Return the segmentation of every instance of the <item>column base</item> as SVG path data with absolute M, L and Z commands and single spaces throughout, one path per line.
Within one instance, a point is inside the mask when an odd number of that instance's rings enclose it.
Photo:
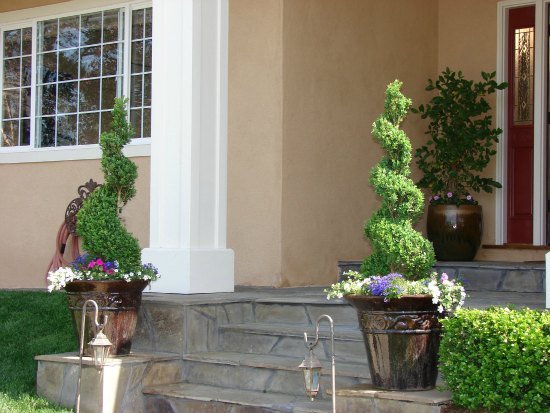
M 234 252 L 230 249 L 183 249 L 161 248 L 144 248 L 142 252 L 142 259 L 144 263 L 150 262 L 158 268 L 161 275 L 159 280 L 151 283 L 151 292 L 188 294 L 201 293 L 234 292 Z

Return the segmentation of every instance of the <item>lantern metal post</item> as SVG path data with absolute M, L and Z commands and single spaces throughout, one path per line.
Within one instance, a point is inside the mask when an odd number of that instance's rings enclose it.
M 112 344 L 103 332 L 103 329 L 107 322 L 107 316 L 104 316 L 103 325 L 98 322 L 99 309 L 96 301 L 89 299 L 84 302 L 82 309 L 79 355 L 79 375 L 77 384 L 76 407 L 76 413 L 80 413 L 80 396 L 83 358 L 84 348 L 84 338 L 86 315 L 86 308 L 88 304 L 92 304 L 94 308 L 94 319 L 95 326 L 99 331 L 89 344 L 92 346 L 92 352 L 94 365 L 98 372 L 101 372 L 108 354 L 110 347 Z
M 307 332 L 304 332 L 304 343 L 308 351 L 306 357 L 299 367 L 302 371 L 303 369 L 306 388 L 306 393 L 311 399 L 313 401 L 317 394 L 317 389 L 312 389 L 310 385 L 317 380 L 313 376 L 318 375 L 317 379 L 320 380 L 321 365 L 319 361 L 314 355 L 313 350 L 317 345 L 319 340 L 319 326 L 322 319 L 327 319 L 330 325 L 331 339 L 331 368 L 332 390 L 332 409 L 333 413 L 336 413 L 336 389 L 335 378 L 336 380 L 335 363 L 334 334 L 334 324 L 332 318 L 328 315 L 320 315 L 316 321 L 316 328 L 315 339 L 312 343 L 308 342 Z

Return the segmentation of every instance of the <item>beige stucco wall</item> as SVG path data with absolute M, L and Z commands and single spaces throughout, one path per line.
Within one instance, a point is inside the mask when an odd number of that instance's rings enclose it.
M 277 285 L 281 276 L 282 118 L 282 69 L 283 61 L 282 38 L 282 0 L 229 0 L 229 65 L 228 140 L 228 246 L 235 251 L 235 276 L 237 285 Z
M 2 237 L 0 237 L 0 288 L 25 288 L 46 286 L 44 274 L 55 250 L 55 241 L 58 229 L 63 221 L 66 207 L 70 201 L 78 196 L 77 187 L 91 178 L 101 183 L 102 177 L 97 160 L 14 164 L 0 164 L 0 178 L 2 193 L 2 199 L 0 203 L 0 225 Z M 136 235 L 143 247 L 148 246 L 149 232 L 148 218 L 149 210 L 149 157 L 133 158 L 138 166 L 139 177 L 136 184 L 137 196 L 127 206 L 123 212 L 128 229 Z
M 327 284 L 336 280 L 338 259 L 363 259 L 369 252 L 368 244 L 363 239 L 363 222 L 379 204 L 368 182 L 369 169 L 380 159 L 381 151 L 370 135 L 371 124 L 383 109 L 384 90 L 387 84 L 397 78 L 404 82 L 403 92 L 417 102 L 424 98 L 423 89 L 427 78 L 435 74 L 437 67 L 437 1 L 407 2 L 392 0 L 365 1 L 361 0 L 307 0 L 300 1 L 288 0 L 284 3 L 284 26 L 283 181 L 282 233 L 283 241 L 283 276 L 286 285 Z M 425 138 L 417 116 L 410 116 L 403 126 L 416 146 Z
M 0 1 L 0 13 L 10 11 L 42 6 L 47 5 L 69 1 L 70 0 L 17 0 L 13 1 L 5 0 Z

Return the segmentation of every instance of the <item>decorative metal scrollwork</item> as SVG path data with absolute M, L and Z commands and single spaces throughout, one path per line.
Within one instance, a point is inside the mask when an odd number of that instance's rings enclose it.
M 100 184 L 91 179 L 89 181 L 82 185 L 78 187 L 78 191 L 79 197 L 72 200 L 67 207 L 65 214 L 65 224 L 70 234 L 76 235 L 76 229 L 77 215 L 84 201 Z
M 397 312 L 393 313 L 389 312 L 382 313 L 374 312 L 366 312 L 362 314 L 361 320 L 362 330 L 366 333 L 378 333 L 414 331 L 417 332 L 428 332 L 435 329 L 440 329 L 440 324 L 438 318 L 437 313 L 433 311 L 418 311 L 420 312 L 409 313 Z

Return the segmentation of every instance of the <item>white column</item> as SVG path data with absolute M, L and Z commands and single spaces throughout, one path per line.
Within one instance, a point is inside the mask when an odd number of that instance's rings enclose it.
M 228 15 L 227 0 L 153 0 L 153 46 L 151 178 L 150 221 L 150 247 L 143 250 L 142 259 L 157 266 L 162 276 L 160 280 L 152 284 L 152 291 L 170 293 L 201 293 L 234 291 L 234 252 L 226 247 L 227 181 L 227 55 Z

